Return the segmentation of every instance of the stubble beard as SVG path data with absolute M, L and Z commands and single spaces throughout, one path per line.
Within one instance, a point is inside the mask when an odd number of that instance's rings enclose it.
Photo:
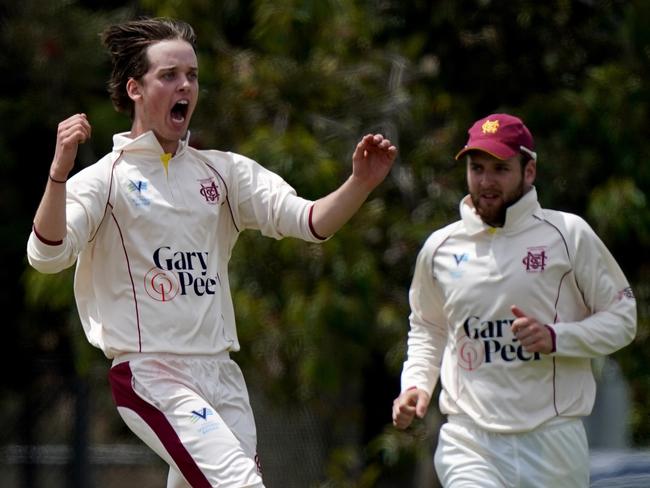
M 474 192 L 470 194 L 471 200 L 477 213 L 483 222 L 493 227 L 502 227 L 505 223 L 507 209 L 519 201 L 524 194 L 524 181 L 522 177 L 519 185 L 512 193 L 503 195 L 503 199 L 501 203 L 497 205 L 492 205 L 488 206 L 481 203 L 480 194 L 479 192 Z

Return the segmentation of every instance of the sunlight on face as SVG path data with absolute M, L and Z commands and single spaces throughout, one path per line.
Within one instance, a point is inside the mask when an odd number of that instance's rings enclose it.
M 467 155 L 467 180 L 471 201 L 477 213 L 486 224 L 495 227 L 502 227 L 505 222 L 507 208 L 517 202 L 532 186 L 534 179 L 534 161 L 529 161 L 523 169 L 518 155 L 506 160 L 500 160 L 486 153 L 476 151 Z
M 198 64 L 196 55 L 191 45 L 185 41 L 176 39 L 162 41 L 152 44 L 147 51 L 149 69 L 140 80 L 129 80 L 130 95 L 135 104 L 135 115 L 131 136 L 135 137 L 149 130 L 153 131 L 166 152 L 174 152 L 180 139 L 184 137 L 187 132 L 192 115 L 198 101 Z

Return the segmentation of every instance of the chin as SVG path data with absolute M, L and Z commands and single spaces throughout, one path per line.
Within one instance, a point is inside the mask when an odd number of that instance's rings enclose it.
M 479 209 L 478 214 L 482 221 L 487 224 L 494 227 L 501 227 L 504 225 L 505 217 L 498 212 L 486 212 Z
M 176 142 L 182 139 L 184 139 L 187 134 L 187 129 L 185 129 L 181 131 L 175 131 L 165 134 L 165 139 Z

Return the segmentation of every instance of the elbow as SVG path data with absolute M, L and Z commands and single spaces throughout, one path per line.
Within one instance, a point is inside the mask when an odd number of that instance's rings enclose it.
M 28 262 L 32 268 L 41 273 L 46 274 L 55 274 L 71 266 L 76 260 L 76 254 L 71 252 L 70 244 L 67 242 L 55 245 L 43 243 L 33 232 L 28 239 L 26 252 Z
M 626 328 L 626 344 L 628 344 L 632 342 L 635 338 L 637 333 L 637 321 L 635 317 L 629 324 Z
M 629 309 L 625 315 L 621 317 L 623 327 L 621 327 L 622 331 L 621 336 L 622 336 L 623 346 L 629 345 L 635 338 L 637 333 L 637 313 L 636 306 L 634 303 L 634 306 L 629 308 Z
M 31 267 L 37 271 L 44 274 L 55 274 L 65 269 L 68 266 L 62 265 L 60 263 L 49 260 L 40 260 L 28 255 L 28 261 Z

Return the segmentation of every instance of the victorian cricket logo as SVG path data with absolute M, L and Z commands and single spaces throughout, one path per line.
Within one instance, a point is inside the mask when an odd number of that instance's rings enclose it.
M 453 278 L 460 278 L 463 276 L 463 272 L 461 269 L 461 264 L 469 262 L 469 257 L 467 253 L 463 253 L 459 255 L 457 254 L 453 254 L 455 261 L 456 269 L 452 269 L 450 273 Z
M 208 408 L 203 407 L 205 408 L 203 408 L 199 410 L 192 410 L 191 413 L 191 419 L 192 423 L 196 423 L 200 421 L 200 420 L 207 421 L 208 417 L 214 415 L 214 411 L 209 408 Z
M 215 415 L 215 413 L 212 409 L 204 407 L 204 408 L 196 410 L 191 410 L 191 421 L 193 424 L 197 424 L 197 430 L 200 434 L 205 435 L 218 429 L 219 427 L 219 422 L 215 421 L 209 421 L 208 417 Z
M 143 180 L 133 180 L 129 179 L 128 181 L 127 188 L 128 192 L 127 196 L 133 203 L 137 207 L 149 206 L 151 204 L 151 200 L 144 194 L 148 188 L 148 182 Z

